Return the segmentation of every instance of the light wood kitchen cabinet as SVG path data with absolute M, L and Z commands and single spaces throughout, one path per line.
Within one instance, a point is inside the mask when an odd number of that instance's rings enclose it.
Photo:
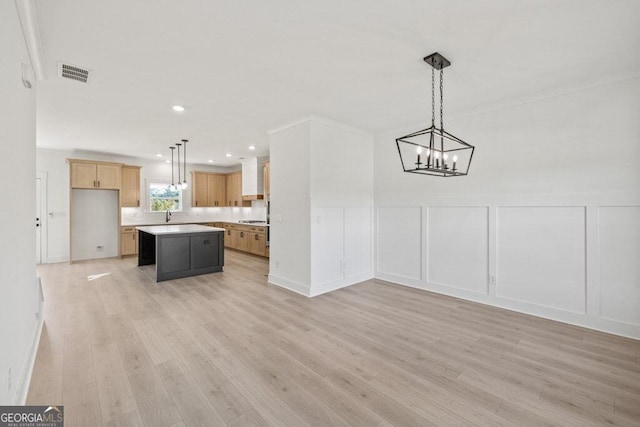
M 242 191 L 242 172 L 238 171 L 226 175 L 226 205 L 233 207 L 240 207 L 244 206 L 249 207 L 251 206 L 251 200 L 243 200 Z
M 71 188 L 82 189 L 100 189 L 119 190 L 121 182 L 121 173 L 122 165 L 113 163 L 95 162 L 80 160 L 70 160 L 69 161 L 71 168 Z
M 254 226 L 232 223 L 217 222 L 211 225 L 225 229 L 224 246 L 228 248 L 251 253 L 257 255 L 268 257 L 269 253 L 266 244 L 266 226 Z
M 137 232 L 135 227 L 121 227 L 120 251 L 121 256 L 130 255 L 136 255 L 138 252 L 138 239 Z
M 207 206 L 207 177 L 206 173 L 191 171 L 192 181 L 192 207 L 202 207 Z
M 121 197 L 121 207 L 140 207 L 140 171 L 141 167 L 137 166 L 124 165 L 122 168 L 122 177 L 120 197 Z
M 207 198 L 208 206 L 213 207 L 220 207 L 225 206 L 226 192 L 226 176 L 218 174 L 207 174 Z
M 243 230 L 231 230 L 231 248 L 238 250 L 247 252 L 249 247 L 248 231 Z
M 263 172 L 264 192 L 265 196 L 271 195 L 270 194 L 270 161 L 265 161 L 264 164 Z
M 192 171 L 192 207 L 219 207 L 226 206 L 226 175 L 216 173 L 200 172 Z
M 266 256 L 266 236 L 264 232 L 250 231 L 248 237 L 248 250 L 249 252 L 257 255 Z
M 241 195 L 242 189 L 242 177 L 241 172 L 235 172 L 227 175 L 226 178 L 226 197 L 228 200 L 227 206 L 241 206 L 242 194 Z

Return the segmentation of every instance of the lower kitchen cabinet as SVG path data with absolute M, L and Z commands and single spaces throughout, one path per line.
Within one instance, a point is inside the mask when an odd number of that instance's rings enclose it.
M 138 254 L 138 239 L 137 232 L 135 227 L 121 227 L 120 250 L 120 255 L 123 256 L 130 255 L 134 255 Z
M 248 251 L 252 253 L 257 255 L 266 256 L 266 233 L 250 232 L 248 237 Z
M 209 225 L 225 229 L 224 238 L 224 247 L 250 253 L 261 256 L 268 257 L 269 253 L 266 244 L 266 226 L 252 226 L 233 223 L 218 222 L 208 224 Z

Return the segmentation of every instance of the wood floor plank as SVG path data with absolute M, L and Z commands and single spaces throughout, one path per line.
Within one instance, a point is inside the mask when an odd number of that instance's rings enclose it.
M 197 386 L 189 375 L 185 367 L 177 360 L 170 360 L 161 364 L 157 367 L 165 387 L 175 403 L 180 413 L 185 424 L 189 426 L 224 426 L 226 424 L 218 412 L 208 401 L 201 390 Z
M 118 344 L 111 344 L 92 348 L 93 360 L 103 422 L 108 422 L 120 416 L 137 410 L 136 402 L 120 356 Z
M 545 425 L 640 425 L 640 341 L 634 340 L 376 280 L 372 280 L 310 299 L 266 283 L 267 259 L 227 250 L 225 272 L 156 283 L 154 266 L 137 267 L 135 258 L 97 260 L 38 266 L 45 293 L 44 326 L 28 397 L 28 404 L 64 404 L 67 426 L 184 426 L 201 425 L 258 426 L 353 425 L 357 426 L 434 425 L 540 426 Z M 88 276 L 107 273 L 92 280 Z

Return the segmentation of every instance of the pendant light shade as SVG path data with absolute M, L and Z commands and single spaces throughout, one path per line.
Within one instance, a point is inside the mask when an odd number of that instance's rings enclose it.
M 443 70 L 452 63 L 436 52 L 424 58 L 424 61 L 432 67 L 431 74 L 432 104 L 432 123 L 428 128 L 414 132 L 396 139 L 397 147 L 404 172 L 445 177 L 464 176 L 468 174 L 469 169 L 475 148 L 459 138 L 444 130 L 443 119 Z M 435 70 L 439 70 L 440 114 L 440 120 L 439 127 L 437 127 L 435 117 Z

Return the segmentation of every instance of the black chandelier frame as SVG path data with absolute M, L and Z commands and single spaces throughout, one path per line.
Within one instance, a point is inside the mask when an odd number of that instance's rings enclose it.
M 444 177 L 466 176 L 468 174 L 475 147 L 450 133 L 444 130 L 443 119 L 443 69 L 451 65 L 450 61 L 436 52 L 424 58 L 424 61 L 432 67 L 432 126 L 395 139 L 404 172 Z M 440 127 L 436 127 L 435 116 L 435 70 L 440 70 Z M 403 157 L 403 151 L 405 156 L 415 155 L 416 161 L 406 161 Z M 406 146 L 415 147 L 415 150 L 407 151 Z M 405 150 L 401 149 L 401 144 L 404 144 Z M 448 158 L 453 155 L 452 160 Z

